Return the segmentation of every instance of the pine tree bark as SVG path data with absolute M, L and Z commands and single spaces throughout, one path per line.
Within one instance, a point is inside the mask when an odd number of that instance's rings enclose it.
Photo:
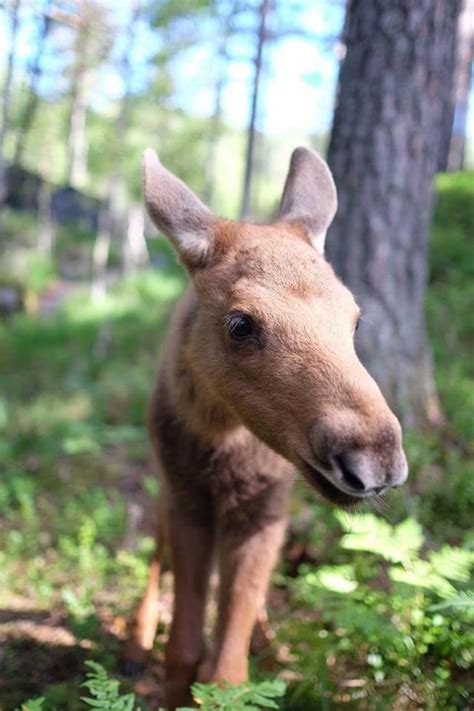
M 426 338 L 424 300 L 427 275 L 427 250 L 432 210 L 432 184 L 437 166 L 443 121 L 450 103 L 460 0 L 351 0 L 346 32 L 346 55 L 341 67 L 338 96 L 328 157 L 338 189 L 339 209 L 328 239 L 328 257 L 343 280 L 353 291 L 365 314 L 357 347 L 361 357 L 406 426 L 413 426 L 441 420 L 433 379 L 430 350 Z

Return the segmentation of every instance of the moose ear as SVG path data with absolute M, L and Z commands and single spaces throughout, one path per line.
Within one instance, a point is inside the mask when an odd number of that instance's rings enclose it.
M 162 165 L 156 153 L 151 148 L 144 151 L 142 162 L 144 194 L 146 207 L 152 221 L 172 242 L 185 265 L 191 268 L 203 263 L 212 246 L 213 232 L 213 226 L 217 219 L 184 183 Z
M 298 223 L 305 230 L 313 245 L 323 255 L 326 232 L 334 217 L 337 207 L 337 194 L 333 178 L 329 168 L 324 160 L 316 152 L 299 146 L 293 152 L 281 202 L 279 217 L 281 221 Z

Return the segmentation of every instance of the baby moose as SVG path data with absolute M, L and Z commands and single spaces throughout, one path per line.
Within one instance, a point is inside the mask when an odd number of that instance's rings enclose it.
M 359 318 L 359 307 L 323 257 L 325 234 L 335 214 L 337 203 L 335 186 L 327 164 L 312 150 L 298 148 L 293 153 L 277 221 L 269 226 L 233 222 L 214 216 L 179 179 L 162 166 L 153 150 L 144 153 L 144 190 L 147 209 L 156 226 L 171 240 L 192 282 L 173 315 L 149 411 L 149 429 L 161 479 L 157 549 L 145 595 L 135 615 L 132 635 L 125 652 L 130 671 L 142 664 L 153 643 L 157 622 L 157 602 L 160 562 L 164 546 L 170 549 L 175 594 L 173 618 L 166 650 L 166 700 L 169 710 L 189 703 L 189 686 L 195 680 L 240 683 L 247 679 L 249 646 L 285 532 L 287 506 L 294 470 L 298 470 L 316 491 L 331 502 L 347 507 L 406 481 L 407 469 L 399 424 L 377 386 L 356 356 L 353 339 Z M 214 647 L 206 653 L 203 630 L 206 595 L 213 561 L 220 576 Z

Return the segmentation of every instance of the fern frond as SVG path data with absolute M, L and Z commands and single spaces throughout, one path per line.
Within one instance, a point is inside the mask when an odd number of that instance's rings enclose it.
M 121 695 L 119 689 L 119 681 L 109 678 L 107 671 L 99 663 L 91 661 L 84 662 L 91 670 L 86 675 L 86 681 L 81 685 L 88 689 L 91 695 L 90 697 L 80 697 L 90 707 L 104 711 L 133 711 L 135 706 L 135 696 L 133 693 Z
M 350 520 L 344 513 L 338 512 L 336 515 L 341 526 L 346 533 L 341 542 L 342 547 L 347 549 L 365 551 L 373 553 L 392 563 L 403 563 L 416 557 L 423 543 L 423 536 L 422 529 L 419 523 L 413 519 L 409 518 L 396 526 L 392 526 L 382 519 L 370 513 L 351 516 Z
M 220 687 L 216 684 L 203 684 L 197 683 L 192 686 L 192 694 L 201 711 L 261 711 L 261 709 L 278 709 L 280 705 L 274 700 L 285 695 L 286 685 L 281 679 L 254 684 L 250 683 L 233 686 Z M 188 711 L 186 708 L 180 711 Z
M 433 605 L 428 609 L 431 611 L 454 610 L 466 611 L 470 615 L 474 616 L 474 590 L 469 590 L 467 591 L 461 591 L 444 601 L 440 603 Z

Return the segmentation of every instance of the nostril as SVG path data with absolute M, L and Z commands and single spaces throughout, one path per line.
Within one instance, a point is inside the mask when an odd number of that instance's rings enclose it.
M 365 491 L 366 487 L 362 480 L 354 473 L 346 463 L 342 455 L 335 455 L 334 459 L 342 474 L 345 482 L 353 489 L 359 491 Z

